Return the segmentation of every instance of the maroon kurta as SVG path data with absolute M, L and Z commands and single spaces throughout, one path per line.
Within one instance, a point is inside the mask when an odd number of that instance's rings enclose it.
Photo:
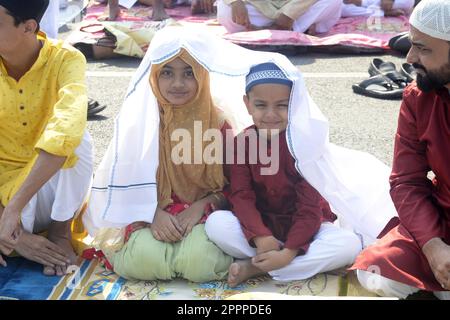
M 262 175 L 260 169 L 271 166 L 261 164 L 259 153 L 256 161 L 249 161 L 249 149 L 248 137 L 245 146 L 245 164 L 235 164 L 230 166 L 230 179 L 231 191 L 230 200 L 234 214 L 238 217 L 246 237 L 250 244 L 254 246 L 252 239 L 257 236 L 267 236 L 272 235 L 279 240 L 284 242 L 284 247 L 299 250 L 299 254 L 305 254 L 314 236 L 318 231 L 324 216 L 328 220 L 334 220 L 335 216 L 330 210 L 328 204 L 313 187 L 308 184 L 300 175 L 295 168 L 295 161 L 288 149 L 286 141 L 285 132 L 281 132 L 279 139 L 279 171 L 273 175 Z M 237 144 L 238 138 L 235 138 L 235 162 L 237 159 L 238 148 Z M 252 126 L 245 130 L 252 130 L 256 127 Z
M 450 245 L 450 96 L 447 89 L 443 89 L 436 92 L 427 93 L 421 92 L 414 84 L 405 89 L 403 102 L 401 107 L 395 144 L 393 168 L 390 180 L 391 186 L 391 196 L 397 209 L 400 219 L 400 225 L 393 229 L 375 245 L 363 251 L 352 268 L 365 270 L 372 265 L 380 267 L 381 275 L 386 277 L 424 290 L 435 291 L 443 290 L 435 278 L 421 249 L 426 242 L 435 237 L 441 238 Z M 434 173 L 435 178 L 433 182 L 427 178 L 429 170 Z

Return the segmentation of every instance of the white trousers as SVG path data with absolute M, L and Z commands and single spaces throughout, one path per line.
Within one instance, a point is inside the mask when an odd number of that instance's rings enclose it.
M 339 228 L 331 223 L 327 222 L 322 224 L 319 230 L 305 255 L 298 256 L 288 265 L 280 269 L 269 272 L 273 279 L 280 281 L 300 280 L 309 278 L 319 273 L 334 270 L 351 264 L 362 249 L 361 243 L 358 237 L 350 231 Z M 209 216 L 204 227 L 209 238 L 213 242 L 226 253 L 238 259 L 248 259 L 256 256 L 256 249 L 250 246 L 243 232 L 239 221 L 233 213 L 229 211 L 216 211 Z
M 410 295 L 419 291 L 419 289 L 415 287 L 411 286 L 389 279 L 378 274 L 363 270 L 357 270 L 357 276 L 358 280 L 363 287 L 369 291 L 373 292 L 380 296 L 389 297 L 397 297 L 403 299 Z M 450 291 L 437 291 L 432 293 L 439 299 L 442 300 L 450 300 Z
M 50 0 L 49 5 L 40 23 L 40 27 L 46 34 L 48 38 L 56 39 L 58 38 L 59 22 L 59 0 Z
M 63 169 L 59 170 L 33 197 L 25 207 L 22 212 L 22 225 L 26 231 L 37 233 L 47 230 L 52 220 L 61 222 L 70 220 L 81 207 L 88 194 L 91 184 L 93 173 L 93 153 L 92 140 L 89 133 L 86 130 L 81 143 L 77 148 L 75 152 L 79 158 L 74 168 Z
M 310 7 L 305 13 L 294 21 L 293 28 L 294 31 L 303 33 L 309 29 L 314 23 L 316 26 L 316 31 L 319 33 L 323 33 L 327 32 L 337 23 L 341 16 L 341 10 L 342 0 L 318 0 L 315 4 Z M 232 19 L 232 11 L 231 6 L 226 5 L 222 0 L 218 0 L 217 5 L 217 16 L 218 22 L 226 28 L 229 33 L 241 32 L 246 30 L 244 26 L 235 23 Z M 257 27 L 269 27 L 274 21 L 266 17 L 253 6 L 250 4 L 246 4 L 250 22 Z
M 380 8 L 381 4 L 381 0 L 363 0 L 361 6 L 357 6 L 353 4 L 342 4 L 342 17 L 365 16 L 370 16 L 376 14 L 376 11 Z M 393 9 L 401 9 L 409 13 L 411 12 L 414 6 L 415 0 L 395 0 L 393 5 Z

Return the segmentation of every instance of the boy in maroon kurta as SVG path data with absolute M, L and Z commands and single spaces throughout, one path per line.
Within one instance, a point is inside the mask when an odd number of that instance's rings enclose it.
M 286 140 L 285 131 L 288 121 L 288 108 L 292 83 L 274 63 L 264 63 L 253 67 L 247 76 L 246 94 L 244 101 L 255 124 L 236 137 L 234 148 L 235 154 L 234 163 L 230 166 L 231 202 L 233 211 L 217 211 L 208 217 L 205 228 L 209 238 L 226 253 L 238 259 L 230 266 L 228 284 L 233 287 L 253 276 L 268 273 L 277 280 L 284 281 L 306 279 L 318 273 L 336 269 L 352 263 L 354 259 L 361 249 L 361 243 L 358 237 L 352 232 L 338 228 L 331 223 L 335 217 L 325 200 L 319 194 L 298 172 L 295 167 L 295 161 L 289 151 Z
M 391 178 L 391 195 L 398 212 L 401 222 L 376 244 L 363 251 L 352 268 L 357 270 L 358 277 L 362 285 L 377 294 L 404 298 L 420 290 L 434 291 L 437 298 L 450 299 L 450 219 L 450 28 L 448 14 L 450 10 L 450 2 L 446 0 L 429 0 L 420 2 L 412 14 L 410 35 L 412 46 L 407 58 L 418 70 L 418 81 L 405 90 L 399 116 Z

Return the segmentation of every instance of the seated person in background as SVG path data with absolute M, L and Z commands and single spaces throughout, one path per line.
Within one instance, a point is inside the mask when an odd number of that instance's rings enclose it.
M 215 0 L 139 0 L 135 1 L 145 5 L 152 6 L 152 20 L 157 21 L 161 21 L 170 18 L 170 17 L 165 10 L 165 8 L 171 8 L 176 5 L 187 3 L 191 5 L 191 10 L 193 14 L 204 13 L 210 13 L 214 12 L 214 4 Z M 105 12 L 105 18 L 108 20 L 115 20 L 119 14 L 120 10 L 119 6 L 120 4 L 120 0 L 103 0 L 103 2 L 107 1 L 108 3 L 107 8 Z
M 361 241 L 354 232 L 336 227 L 332 222 L 336 217 L 331 211 L 328 204 L 312 186 L 300 175 L 295 166 L 295 159 L 289 152 L 285 132 L 288 122 L 288 109 L 291 93 L 292 83 L 275 63 L 262 63 L 251 68 L 246 80 L 246 93 L 244 99 L 248 112 L 253 117 L 254 125 L 244 130 L 235 140 L 235 154 L 234 163 L 230 165 L 231 201 L 232 211 L 216 211 L 209 216 L 205 226 L 208 237 L 228 254 L 238 259 L 229 267 L 228 284 L 233 287 L 248 279 L 268 272 L 275 280 L 284 281 L 307 279 L 319 273 L 336 269 L 352 264 L 355 258 L 362 249 Z M 252 150 L 261 149 L 261 144 L 265 144 L 279 166 L 272 164 L 274 172 L 263 172 L 268 169 L 259 152 L 256 159 L 252 158 Z M 245 155 L 244 161 L 239 164 L 239 158 Z
M 312 35 L 328 32 L 337 22 L 341 16 L 341 0 L 276 0 L 268 1 L 246 0 L 218 0 L 217 5 L 217 16 L 219 23 L 223 25 L 227 30 L 230 33 L 263 29 L 290 30 L 303 33 L 307 32 Z
M 411 13 L 415 3 L 414 0 L 343 0 L 342 11 L 342 17 L 365 16 L 370 16 L 375 14 L 381 9 L 385 16 L 393 16 L 408 15 Z

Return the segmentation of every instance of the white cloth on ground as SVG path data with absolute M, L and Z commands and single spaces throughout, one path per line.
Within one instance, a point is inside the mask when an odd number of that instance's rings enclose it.
M 80 209 L 88 194 L 92 182 L 93 170 L 93 150 L 91 137 L 86 130 L 82 140 L 75 152 L 79 159 L 73 168 L 62 169 L 57 172 L 33 197 L 25 207 L 22 212 L 22 225 L 26 231 L 37 233 L 47 230 L 48 227 L 52 220 L 57 221 L 67 221 L 73 218 L 75 213 Z
M 384 14 L 384 13 L 381 9 L 381 0 L 362 0 L 361 7 L 353 4 L 346 4 L 342 3 L 342 17 L 367 16 L 371 16 L 377 14 L 378 9 Z M 395 0 L 393 5 L 393 9 L 401 9 L 405 11 L 409 15 L 413 9 L 415 1 L 413 0 Z
M 373 242 L 393 216 L 398 216 L 389 194 L 389 182 L 390 168 L 369 154 L 339 147 L 329 143 L 329 123 L 309 95 L 302 74 L 285 56 L 275 53 L 248 50 L 227 41 L 211 33 L 205 27 L 167 27 L 156 33 L 144 58 L 131 81 L 121 110 L 116 120 L 113 138 L 95 175 L 88 209 L 83 221 L 89 233 L 94 236 L 100 227 L 122 227 L 136 221 L 152 222 L 157 204 L 156 172 L 158 165 L 159 135 L 159 113 L 157 103 L 149 84 L 149 76 L 152 63 L 160 63 L 171 58 L 184 48 L 203 66 L 209 71 L 211 80 L 211 93 L 216 105 L 225 110 L 236 133 L 251 125 L 253 121 L 246 111 L 242 97 L 245 93 L 245 76 L 253 65 L 265 62 L 275 62 L 293 83 L 289 109 L 289 120 L 286 136 L 289 149 L 296 162 L 296 167 L 302 176 L 328 201 L 334 213 L 347 222 L 351 229 L 360 235 L 365 246 Z
M 338 227 L 329 222 L 324 222 L 321 226 L 305 255 L 298 256 L 288 265 L 280 269 L 268 272 L 275 280 L 282 281 L 303 280 L 311 277 L 319 273 L 330 271 L 352 264 L 362 248 L 359 238 L 352 232 Z M 256 256 L 256 249 L 250 246 L 243 232 L 238 218 L 231 211 L 216 211 L 209 216 L 204 227 L 210 240 L 226 253 L 238 259 L 248 259 Z
M 59 0 L 50 0 L 49 5 L 40 23 L 40 27 L 46 34 L 48 38 L 56 39 L 58 38 L 59 22 Z
M 314 23 L 316 26 L 316 31 L 319 33 L 323 33 L 327 32 L 337 23 L 341 16 L 341 0 L 319 0 L 307 10 L 304 14 L 294 21 L 293 27 L 293 31 L 305 33 Z M 226 28 L 229 33 L 241 32 L 246 30 L 244 26 L 235 23 L 232 19 L 232 11 L 231 7 L 225 4 L 222 0 L 217 1 L 217 16 L 218 22 Z M 275 21 L 266 17 L 251 4 L 246 4 L 250 22 L 257 27 L 268 27 Z
M 415 287 L 407 285 L 397 281 L 392 280 L 382 276 L 379 274 L 363 270 L 356 270 L 358 280 L 363 287 L 367 290 L 371 292 L 375 293 L 380 296 L 389 297 L 397 297 L 401 299 L 404 299 L 410 295 L 415 293 L 419 291 L 419 289 Z M 450 291 L 436 291 L 432 293 L 439 299 L 442 300 L 450 300 Z

